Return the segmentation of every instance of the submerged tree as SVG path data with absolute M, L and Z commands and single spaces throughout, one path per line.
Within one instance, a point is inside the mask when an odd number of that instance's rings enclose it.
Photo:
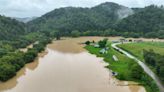
M 90 45 L 91 42 L 90 41 L 86 41 L 85 43 L 86 45 Z
M 58 31 L 56 31 L 55 34 L 56 40 L 60 40 L 61 36 L 60 32 Z
M 100 40 L 98 43 L 100 48 L 105 48 L 107 43 L 108 39 L 105 38 L 104 40 Z

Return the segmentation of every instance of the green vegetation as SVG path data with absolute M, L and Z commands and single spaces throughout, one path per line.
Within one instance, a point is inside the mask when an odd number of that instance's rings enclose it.
M 6 81 L 12 77 L 15 76 L 16 72 L 22 68 L 26 63 L 30 63 L 31 62 L 36 58 L 38 53 L 44 50 L 45 46 L 51 41 L 49 39 L 45 39 L 47 40 L 39 41 L 39 44 L 35 44 L 33 47 L 33 48 L 30 49 L 25 53 L 18 51 L 10 53 L 9 53 L 5 55 L 0 58 L 0 81 Z
M 80 36 L 117 36 L 132 37 L 139 38 L 137 37 L 158 38 L 164 38 L 164 8 L 153 5 L 143 8 L 133 8 L 133 9 L 113 3 L 109 2 L 104 3 L 91 8 L 82 8 L 68 7 L 56 9 L 46 14 L 41 17 L 34 20 L 28 23 L 27 23 L 29 31 L 40 31 L 59 30 L 61 34 L 62 35 L 67 36 L 71 36 L 75 37 Z
M 86 45 L 90 45 L 91 42 L 90 41 L 86 41 L 85 43 Z
M 61 36 L 70 36 L 74 37 L 83 36 L 114 36 L 135 37 L 139 37 L 164 38 L 164 11 L 162 7 L 158 7 L 153 5 L 143 8 L 139 8 L 131 9 L 127 7 L 113 3 L 107 2 L 91 8 L 81 8 L 69 7 L 56 9 L 26 24 L 19 22 L 14 19 L 9 18 L 4 16 L 0 16 L 0 81 L 5 81 L 14 76 L 18 70 L 20 70 L 25 64 L 33 61 L 39 52 L 41 52 L 48 43 L 55 37 L 58 41 Z M 109 52 L 106 54 L 100 54 L 99 52 L 100 48 L 95 48 L 91 46 L 85 47 L 92 53 L 98 56 L 104 57 L 105 61 L 111 64 L 107 67 L 119 73 L 117 78 L 123 80 L 129 80 L 136 81 L 144 85 L 148 92 L 158 92 L 156 88 L 157 88 L 155 84 L 143 71 L 141 67 L 137 65 L 134 61 L 121 54 L 113 49 L 109 45 Z M 164 50 L 162 44 L 147 43 L 143 43 L 137 44 L 134 43 L 133 45 L 128 45 L 126 46 L 122 45 L 126 51 L 127 50 L 141 59 L 141 60 L 145 60 L 150 66 L 155 67 L 157 73 L 162 77 L 161 72 L 163 72 L 163 67 L 160 66 L 163 59 L 162 56 L 154 54 L 149 54 L 147 52 L 143 53 L 143 49 L 147 50 L 152 49 L 155 53 L 163 55 Z M 40 43 L 34 45 L 34 48 L 30 49 L 25 53 L 19 51 L 20 48 L 24 48 L 29 45 L 36 42 L 37 41 Z M 98 43 L 102 49 L 106 46 L 107 40 L 103 40 Z M 117 56 L 120 62 L 115 62 L 112 58 L 113 54 Z M 160 57 L 161 61 L 157 61 L 156 56 Z M 87 45 L 90 45 L 91 42 L 86 42 Z M 148 59 L 149 56 L 154 57 L 149 60 Z M 154 63 L 154 61 L 157 62 L 159 63 Z
M 107 43 L 108 39 L 102 39 L 104 40 L 100 40 L 98 43 L 99 47 L 101 48 L 105 48 Z
M 127 15 L 127 16 L 133 13 L 132 9 L 129 8 L 115 3 L 110 2 L 106 2 L 106 3 L 101 4 L 91 8 L 82 8 L 68 7 L 56 9 L 46 14 L 41 17 L 34 20 L 28 23 L 27 23 L 29 31 L 40 31 L 59 30 L 61 34 L 62 35 L 67 36 L 71 36 L 75 37 L 80 35 L 81 36 L 92 36 L 101 35 L 105 36 L 114 35 L 118 35 L 119 33 L 114 30 L 113 29 L 113 28 L 117 21 L 121 20 L 122 19 L 121 15 L 123 16 Z M 122 11 L 121 12 L 121 13 L 118 12 Z M 128 11 L 130 12 L 127 12 Z
M 118 46 L 120 47 L 136 56 L 146 63 L 147 64 L 148 64 L 151 69 L 157 74 L 163 83 L 164 85 L 164 77 L 163 73 L 164 65 L 163 60 L 164 60 L 163 56 L 164 58 L 164 43 L 162 42 L 145 42 L 141 43 L 136 43 L 122 44 Z
M 71 34 L 72 37 L 79 37 L 80 36 L 80 32 L 76 30 L 77 31 L 72 31 Z
M 148 50 L 152 49 L 153 50 L 157 53 L 163 55 L 164 55 L 163 51 L 164 53 L 164 43 L 156 42 L 143 42 L 141 43 L 131 43 L 123 44 L 119 45 L 119 47 L 129 52 L 137 57 L 142 60 L 144 60 L 143 54 L 143 50 Z
M 3 16 L 0 15 L 0 40 L 12 40 L 20 38 L 18 37 L 20 36 L 24 34 L 25 34 L 26 30 L 25 28 L 25 24 L 17 21 L 14 19 L 13 19 Z
M 129 16 L 121 21 L 116 25 L 116 30 L 119 32 L 123 32 L 123 36 L 127 37 L 131 36 L 132 37 L 139 37 L 143 36 L 141 37 L 154 38 L 164 38 L 164 9 L 162 7 L 158 7 L 154 5 L 150 5 L 152 6 L 149 6 L 139 10 L 139 11 L 134 14 L 130 16 Z
M 115 72 L 116 72 L 119 74 L 115 77 L 118 78 L 120 80 L 134 81 L 139 83 L 144 86 L 147 92 L 159 92 L 159 90 L 157 86 L 153 80 L 153 79 L 150 78 L 137 63 L 131 59 L 130 59 L 124 55 L 113 49 L 110 45 L 110 42 L 108 45 L 109 49 L 107 54 L 101 54 L 98 52 L 102 49 L 100 48 L 95 48 L 94 46 L 90 45 L 85 47 L 89 52 L 98 56 L 99 57 L 103 57 L 105 62 L 109 63 L 109 66 L 106 67 L 114 71 Z M 114 61 L 113 59 L 113 55 L 115 55 L 118 59 L 120 61 Z
M 146 51 L 145 49 L 144 52 L 144 57 L 146 64 L 147 64 L 152 67 L 155 71 L 155 72 L 159 77 L 163 84 L 164 84 L 164 61 L 163 63 L 164 59 L 164 55 L 161 55 L 156 53 L 152 50 Z
M 52 38 L 56 37 L 56 32 L 58 31 L 53 31 L 37 32 L 33 32 L 27 31 L 27 29 L 24 24 L 13 19 L 8 18 L 3 16 L 0 16 L 0 81 L 6 81 L 17 74 L 15 73 L 20 70 L 25 64 L 34 61 L 34 60 L 39 52 L 43 51 L 46 45 L 51 42 Z M 28 51 L 24 53 L 18 50 L 21 48 L 25 48 L 29 45 L 34 43 L 37 42 L 38 42 L 38 44 L 34 44 L 33 47 L 34 48 L 28 49 Z

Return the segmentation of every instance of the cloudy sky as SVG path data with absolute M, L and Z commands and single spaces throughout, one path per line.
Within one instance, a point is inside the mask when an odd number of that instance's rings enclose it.
M 78 7 L 78 6 L 83 7 L 91 7 L 99 4 L 105 2 L 115 2 L 121 4 L 125 6 L 132 7 L 143 7 L 152 4 L 160 5 L 163 4 L 164 6 L 164 0 L 0 0 L 0 14 L 3 15 L 11 17 L 25 17 L 40 16 L 56 8 L 69 6 L 73 6 Z

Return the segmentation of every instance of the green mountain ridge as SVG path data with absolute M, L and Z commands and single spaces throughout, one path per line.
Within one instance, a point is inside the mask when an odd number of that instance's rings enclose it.
M 47 13 L 44 15 L 24 24 L 24 23 L 16 21 L 17 20 L 9 18 L 2 16 L 0 16 L 0 40 L 12 40 L 19 37 L 18 35 L 23 35 L 27 33 L 40 32 L 46 32 L 46 33 L 57 30 L 60 34 L 61 35 L 66 36 L 79 35 L 90 36 L 94 35 L 103 36 L 115 36 L 134 37 L 138 37 L 159 38 L 164 38 L 164 10 L 162 6 L 160 7 L 153 5 L 143 8 L 130 8 L 114 3 L 110 2 L 106 2 L 91 8 L 71 7 L 59 8 Z
M 139 10 L 138 12 L 132 15 L 125 18 L 116 25 L 115 30 L 117 30 L 117 32 L 123 32 L 125 36 L 130 35 L 131 35 L 139 37 L 158 38 L 164 38 L 164 10 L 163 8 L 152 5 L 150 6 L 149 6 Z
M 18 38 L 18 36 L 25 34 L 26 30 L 25 24 L 21 22 L 19 22 L 14 19 L 8 18 L 10 17 L 0 16 L 0 40 L 15 40 L 13 39 Z
M 28 23 L 29 29 L 29 30 L 34 31 L 42 31 L 53 30 L 57 30 L 62 31 L 62 32 L 67 34 L 74 30 L 79 30 L 77 31 L 83 32 L 89 30 L 104 30 L 113 27 L 114 24 L 121 19 L 120 17 L 122 14 L 124 18 L 125 17 L 132 14 L 133 13 L 132 9 L 116 4 L 116 3 L 107 2 L 91 8 L 81 8 L 69 7 L 56 9 L 44 15 L 43 16 Z M 123 12 L 123 9 L 127 11 Z M 127 13 L 129 9 L 129 13 L 127 15 Z M 118 11 L 121 10 L 122 10 L 122 12 Z

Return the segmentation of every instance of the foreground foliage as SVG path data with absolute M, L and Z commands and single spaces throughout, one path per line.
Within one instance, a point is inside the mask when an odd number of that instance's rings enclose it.
M 152 50 L 146 51 L 148 50 L 145 50 L 143 51 L 144 55 L 144 59 L 147 64 L 153 68 L 155 72 L 159 77 L 163 84 L 164 84 L 164 56 L 156 53 Z
M 164 43 L 162 42 L 145 42 L 141 43 L 137 43 L 123 44 L 118 46 L 125 50 L 131 53 L 145 62 L 158 76 L 161 80 L 164 85 L 164 61 L 163 63 L 164 59 Z
M 143 54 L 143 50 L 148 50 L 152 49 L 153 50 L 157 53 L 163 55 L 164 55 L 163 51 L 164 53 L 164 43 L 160 42 L 142 42 L 140 43 L 131 43 L 123 44 L 119 45 L 119 47 L 127 51 L 137 57 L 142 60 L 144 60 Z
M 35 45 L 34 44 L 33 48 L 27 49 L 29 50 L 25 53 L 19 51 L 6 54 L 6 55 L 0 58 L 0 81 L 6 81 L 12 77 L 15 76 L 17 71 L 19 70 L 26 64 L 34 61 L 34 60 L 37 56 L 39 52 L 43 51 L 46 45 L 47 44 L 51 41 L 48 39 L 47 39 L 43 41 L 38 42 L 40 43 Z
M 118 80 L 122 80 L 133 81 L 137 82 L 141 83 L 139 84 L 144 86 L 147 92 L 159 92 L 159 90 L 157 86 L 153 80 L 153 79 L 149 77 L 137 63 L 131 59 L 130 59 L 124 55 L 118 52 L 112 48 L 111 47 L 109 43 L 108 47 L 111 49 L 109 49 L 107 54 L 101 54 L 98 52 L 102 49 L 98 48 L 93 48 L 95 47 L 91 46 L 90 45 L 85 47 L 89 52 L 98 56 L 99 57 L 103 57 L 105 62 L 109 63 L 109 67 L 108 65 L 107 67 L 115 72 L 118 72 L 118 76 L 117 74 L 116 78 L 120 79 Z M 120 61 L 114 61 L 112 57 L 113 57 L 113 55 L 117 56 L 119 60 Z

